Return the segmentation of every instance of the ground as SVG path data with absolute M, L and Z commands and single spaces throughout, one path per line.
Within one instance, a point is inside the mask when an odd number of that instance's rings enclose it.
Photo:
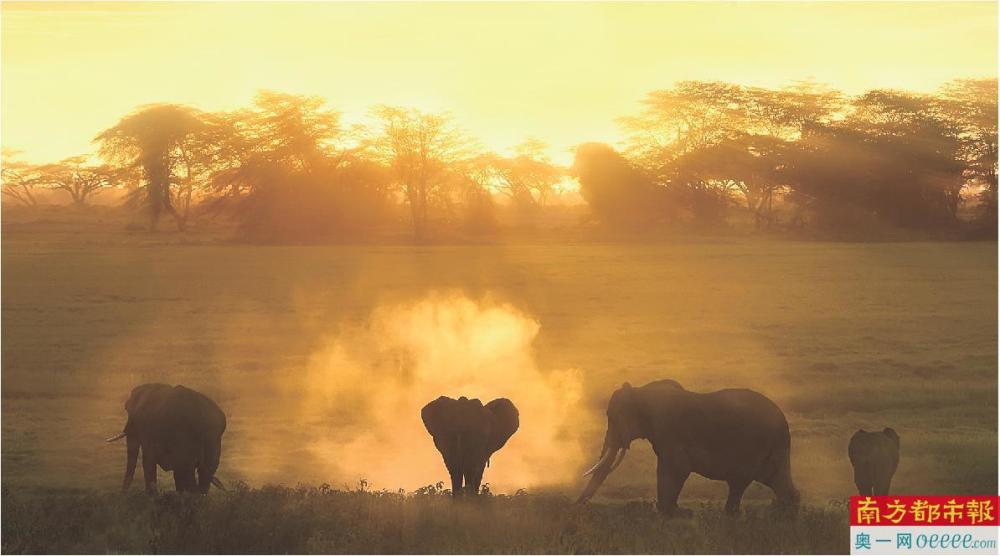
M 3 507 L 14 517 L 3 520 L 3 549 L 5 553 L 168 553 L 279 554 L 283 553 L 414 554 L 543 553 L 547 554 L 662 553 L 724 553 L 747 554 L 848 553 L 846 507 L 834 505 L 804 508 L 795 519 L 777 518 L 766 507 L 753 507 L 737 518 L 725 516 L 720 505 L 700 505 L 691 519 L 663 519 L 647 501 L 612 505 L 574 506 L 564 497 L 536 495 L 490 497 L 473 502 L 455 502 L 443 495 L 378 493 L 319 489 L 266 487 L 206 497 L 166 495 L 153 499 L 137 493 L 126 497 L 116 493 L 72 492 L 15 495 L 4 491 Z
M 3 230 L 2 280 L 4 551 L 249 551 L 251 545 L 227 544 L 225 531 L 243 518 L 266 523 L 278 507 L 301 517 L 301 531 L 282 521 L 281 539 L 268 537 L 264 552 L 846 552 L 845 499 L 854 491 L 846 446 L 854 430 L 892 427 L 901 434 L 902 453 L 892 492 L 920 494 L 981 494 L 997 492 L 997 244 L 987 243 L 831 243 L 739 238 L 694 238 L 633 242 L 510 240 L 461 245 L 254 246 L 228 242 L 210 234 L 127 234 L 119 229 L 78 231 L 42 222 Z M 482 307 L 501 307 L 528 323 L 528 353 L 508 360 L 528 364 L 539 377 L 570 369 L 580 390 L 572 409 L 549 434 L 568 455 L 546 454 L 545 469 L 530 469 L 522 452 L 543 447 L 529 422 L 495 458 L 486 478 L 495 493 L 506 494 L 470 511 L 453 508 L 438 497 L 358 493 L 354 487 L 363 478 L 372 490 L 408 491 L 446 479 L 426 436 L 407 433 L 406 453 L 350 458 L 345 446 L 360 439 L 348 433 L 378 415 L 329 412 L 303 414 L 298 399 L 317 400 L 300 376 L 314 372 L 318 353 L 354 348 L 370 343 L 384 309 L 444 298 L 466 299 Z M 770 494 L 757 484 L 747 492 L 747 514 L 729 522 L 720 516 L 726 486 L 694 476 L 683 491 L 680 504 L 697 510 L 693 521 L 662 521 L 648 511 L 655 494 L 652 452 L 639 442 L 587 510 L 569 504 L 583 485 L 577 474 L 598 457 L 604 407 L 611 392 L 626 380 L 636 385 L 669 377 L 698 392 L 730 387 L 751 387 L 774 399 L 788 416 L 793 441 L 793 474 L 806 504 L 794 526 L 784 526 L 766 510 Z M 125 423 L 122 403 L 132 385 L 152 381 L 183 383 L 214 396 L 229 416 L 220 477 L 242 490 L 199 501 L 118 495 L 125 447 L 102 443 Z M 379 363 L 367 366 L 354 355 L 328 366 L 323 381 L 335 381 L 345 360 L 352 369 L 352 396 L 380 396 L 379 387 L 409 385 L 421 362 L 398 364 L 402 377 L 386 383 Z M 186 541 L 169 537 L 190 515 L 209 516 Z M 382 419 L 375 443 L 400 447 Z M 451 530 L 451 519 L 472 521 L 472 532 Z M 280 489 L 325 483 L 335 490 Z M 394 480 L 391 469 L 417 469 Z M 161 471 L 161 491 L 173 486 Z

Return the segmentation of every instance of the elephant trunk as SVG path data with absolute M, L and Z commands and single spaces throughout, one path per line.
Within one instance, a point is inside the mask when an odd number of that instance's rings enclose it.
M 125 475 L 123 479 L 122 488 L 123 492 L 128 490 L 134 477 L 140 446 L 139 440 L 134 435 L 126 439 L 127 447 L 127 454 Z
M 618 445 L 617 442 L 609 441 L 610 432 L 606 437 L 600 460 L 589 470 L 583 476 L 592 475 L 588 484 L 577 500 L 577 504 L 587 502 L 597 491 L 609 474 L 620 465 L 625 456 L 627 449 Z

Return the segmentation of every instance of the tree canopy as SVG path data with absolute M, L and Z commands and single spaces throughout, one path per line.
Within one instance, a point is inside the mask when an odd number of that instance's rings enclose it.
M 255 241 L 318 241 L 406 229 L 420 242 L 454 229 L 472 233 L 496 233 L 500 209 L 516 216 L 511 225 L 534 229 L 565 180 L 574 180 L 595 221 L 612 228 L 639 230 L 664 225 L 716 230 L 748 225 L 755 230 L 809 231 L 837 235 L 866 235 L 888 228 L 931 234 L 987 236 L 996 234 L 997 210 L 997 80 L 968 79 L 949 82 L 933 95 L 877 89 L 852 97 L 811 81 L 774 89 L 719 82 L 686 81 L 645 95 L 638 113 L 621 119 L 625 139 L 619 147 L 580 140 L 571 169 L 561 167 L 549 158 L 547 144 L 530 138 L 502 153 L 486 150 L 448 114 L 377 104 L 366 123 L 345 124 L 341 113 L 321 98 L 262 90 L 247 108 L 212 113 L 173 103 L 141 106 L 95 137 L 101 164 L 84 155 L 44 164 L 29 164 L 5 149 L 2 176 L 4 197 L 10 202 L 33 207 L 41 190 L 62 191 L 73 204 L 85 206 L 91 197 L 108 187 L 127 188 L 129 205 L 144 208 L 152 231 L 166 212 L 182 231 L 194 215 L 235 217 L 245 237 Z

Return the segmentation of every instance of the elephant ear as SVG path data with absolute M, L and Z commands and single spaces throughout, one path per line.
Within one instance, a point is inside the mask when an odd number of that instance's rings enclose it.
M 891 439 L 895 444 L 898 449 L 900 445 L 900 439 L 898 435 L 894 429 L 887 427 L 883 429 L 883 434 Z
M 517 409 L 511 401 L 505 398 L 499 398 L 488 403 L 485 408 L 492 417 L 491 427 L 489 437 L 487 441 L 490 454 L 495 452 L 504 446 L 508 440 L 519 428 L 519 413 Z
M 449 421 L 445 418 L 448 412 L 448 408 L 454 404 L 455 400 L 442 395 L 441 397 L 425 405 L 421 411 L 421 417 L 427 431 L 433 438 L 444 434 L 449 426 Z

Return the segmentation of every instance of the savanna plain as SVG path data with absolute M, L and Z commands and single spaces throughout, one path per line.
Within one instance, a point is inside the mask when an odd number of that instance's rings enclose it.
M 847 553 L 847 498 L 854 490 L 846 443 L 855 430 L 891 426 L 901 435 L 901 461 L 891 489 L 900 494 L 980 494 L 997 493 L 997 246 L 995 242 L 836 243 L 718 237 L 696 237 L 623 242 L 526 240 L 449 245 L 250 246 L 206 234 L 142 234 L 64 228 L 45 222 L 4 229 L 2 261 L 3 552 L 460 553 Z M 636 385 L 671 377 L 695 392 L 746 386 L 770 396 L 785 411 L 791 427 L 793 475 L 804 502 L 795 519 L 772 513 L 768 489 L 753 485 L 737 518 L 722 513 L 726 485 L 692 476 L 679 503 L 695 512 L 690 519 L 663 519 L 655 513 L 655 459 L 647 443 L 639 441 L 589 506 L 571 503 L 584 484 L 579 474 L 599 456 L 607 398 L 625 380 Z M 229 417 L 219 478 L 230 488 L 204 497 L 174 495 L 171 478 L 160 472 L 160 497 L 143 495 L 138 484 L 120 494 L 125 446 L 103 442 L 124 425 L 123 403 L 132 387 L 145 381 L 184 384 L 215 398 Z M 441 484 L 448 475 L 419 419 L 419 407 L 440 395 L 512 399 L 521 410 L 521 428 L 485 471 L 490 495 L 453 504 Z

